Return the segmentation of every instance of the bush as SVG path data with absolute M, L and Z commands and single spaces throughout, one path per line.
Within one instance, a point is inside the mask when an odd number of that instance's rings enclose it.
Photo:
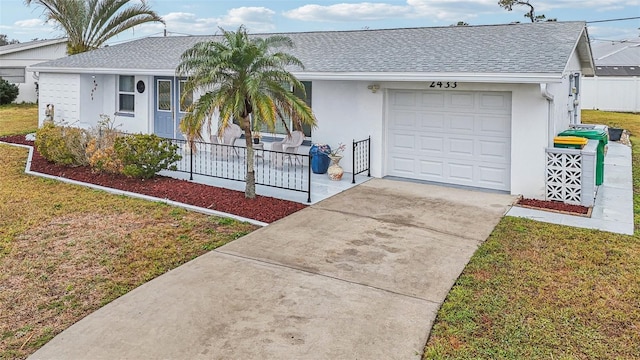
M 123 167 L 122 162 L 117 155 L 114 147 L 115 141 L 120 135 L 110 118 L 105 115 L 100 115 L 101 119 L 98 123 L 96 127 L 91 130 L 91 138 L 87 144 L 86 155 L 88 162 L 94 171 L 101 172 L 120 173 Z
M 123 175 L 146 179 L 153 177 L 158 172 L 165 169 L 176 170 L 175 162 L 180 160 L 181 156 L 177 154 L 178 145 L 173 145 L 169 139 L 164 139 L 154 135 L 149 135 L 138 134 L 115 138 L 114 148 L 116 155 L 123 165 L 122 171 Z
M 73 127 L 61 126 L 50 123 L 45 123 L 36 133 L 36 138 L 35 145 L 38 151 L 44 158 L 53 163 L 70 166 L 79 166 L 87 164 L 86 151 L 86 147 L 89 137 L 85 130 Z
M 19 93 L 19 89 L 17 85 L 9 83 L 8 81 L 0 78 L 0 105 L 8 104 L 14 101 L 17 97 Z

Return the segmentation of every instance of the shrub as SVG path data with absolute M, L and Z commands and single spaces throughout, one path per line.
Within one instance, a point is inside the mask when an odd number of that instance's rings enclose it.
M 136 134 L 115 138 L 114 148 L 117 156 L 122 162 L 122 173 L 127 176 L 147 179 L 153 177 L 157 172 L 167 169 L 176 170 L 175 162 L 180 160 L 181 156 L 177 154 L 177 146 L 172 144 L 170 140 L 161 138 L 155 135 L 150 135 Z
M 79 166 L 88 164 L 85 151 L 89 136 L 85 130 L 73 127 L 61 126 L 50 123 L 45 123 L 42 127 L 37 130 L 35 144 L 38 151 L 44 158 L 53 163 L 70 166 Z
M 116 129 L 113 121 L 106 115 L 100 115 L 101 119 L 98 123 L 96 127 L 91 130 L 91 138 L 87 144 L 86 155 L 88 162 L 94 171 L 103 172 L 117 173 L 121 172 L 123 167 L 122 162 L 118 157 L 115 151 L 114 145 L 116 140 L 120 134 Z
M 7 80 L 0 78 L 0 105 L 8 104 L 14 101 L 17 97 L 19 93 L 19 89 L 17 85 L 9 83 Z

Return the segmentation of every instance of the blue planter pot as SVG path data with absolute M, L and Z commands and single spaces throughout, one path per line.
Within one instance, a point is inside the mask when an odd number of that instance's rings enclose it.
M 327 171 L 330 164 L 330 159 L 328 156 L 331 150 L 328 145 L 321 149 L 315 144 L 310 147 L 309 155 L 311 156 L 311 168 L 313 173 L 320 174 L 325 174 Z

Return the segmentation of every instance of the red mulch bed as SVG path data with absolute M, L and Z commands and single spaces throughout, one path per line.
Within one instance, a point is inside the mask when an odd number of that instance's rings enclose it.
M 519 200 L 518 204 L 521 205 L 535 208 L 539 208 L 543 210 L 553 210 L 568 213 L 578 214 L 583 215 L 587 215 L 589 212 L 589 208 L 584 206 L 567 204 L 557 201 L 548 201 L 532 199 L 523 198 Z
M 147 180 L 136 179 L 117 174 L 93 173 L 89 167 L 70 167 L 53 164 L 44 159 L 35 148 L 30 170 L 37 172 L 66 178 L 112 188 L 156 197 L 232 214 L 268 223 L 273 222 L 300 210 L 307 206 L 303 204 L 270 197 L 258 196 L 254 199 L 246 199 L 243 192 L 210 186 L 197 183 L 160 176 Z M 33 146 L 33 141 L 26 141 L 24 135 L 0 137 L 0 141 Z

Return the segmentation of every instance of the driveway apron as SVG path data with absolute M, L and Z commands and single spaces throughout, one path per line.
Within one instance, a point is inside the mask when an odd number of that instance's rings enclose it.
M 37 359 L 106 359 L 121 358 L 223 359 L 402 359 L 419 358 L 440 305 L 476 249 L 488 236 L 516 198 L 509 195 L 381 179 L 374 179 L 292 215 L 200 257 L 141 286 L 83 319 L 53 339 L 30 358 Z

